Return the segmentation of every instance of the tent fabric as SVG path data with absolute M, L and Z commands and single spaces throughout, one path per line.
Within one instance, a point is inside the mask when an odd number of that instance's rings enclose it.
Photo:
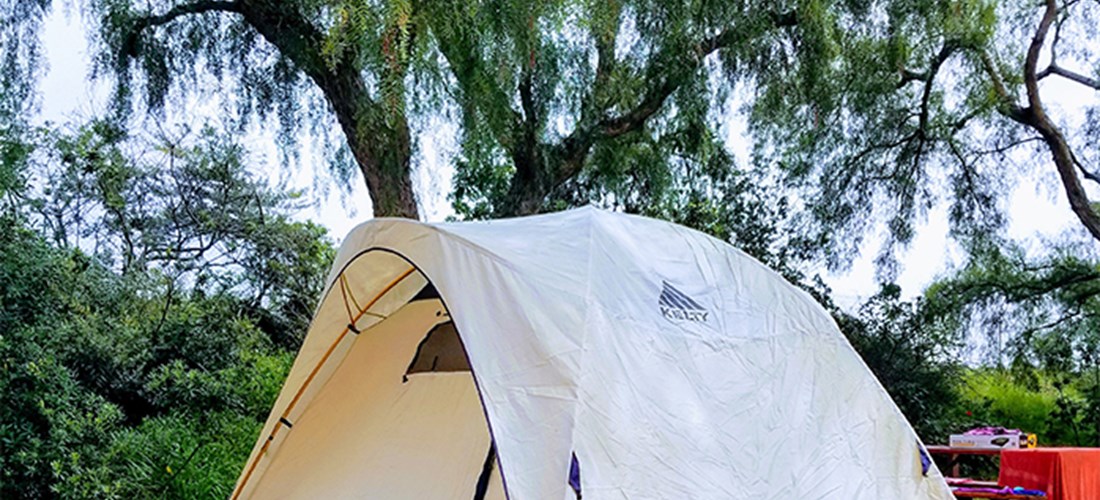
M 486 498 L 576 499 L 570 480 L 572 463 L 579 464 L 579 488 L 586 500 L 632 498 L 953 498 L 935 465 L 923 474 L 918 437 L 824 309 L 803 292 L 738 249 L 704 234 L 662 221 L 586 208 L 553 214 L 486 222 L 429 224 L 397 219 L 376 219 L 356 227 L 343 242 L 308 335 L 238 483 L 234 496 L 264 498 L 472 498 L 491 442 L 498 453 Z M 426 371 L 407 376 L 429 331 L 451 320 L 472 371 Z M 429 284 L 440 298 L 413 301 Z

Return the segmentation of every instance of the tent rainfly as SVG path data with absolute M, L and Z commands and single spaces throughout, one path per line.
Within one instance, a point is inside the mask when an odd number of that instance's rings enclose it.
M 822 307 L 773 271 L 724 242 L 672 223 L 585 208 L 554 214 L 488 222 L 429 224 L 406 220 L 376 219 L 356 227 L 343 242 L 306 339 L 234 490 L 233 498 L 510 499 L 757 499 L 947 499 L 954 498 L 912 428 Z

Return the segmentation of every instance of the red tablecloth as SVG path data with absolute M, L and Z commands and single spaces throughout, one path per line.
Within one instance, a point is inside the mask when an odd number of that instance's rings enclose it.
M 1050 500 L 1100 500 L 1100 448 L 1036 448 L 1034 449 L 1005 449 L 1001 453 L 999 481 L 1001 485 L 1046 491 Z

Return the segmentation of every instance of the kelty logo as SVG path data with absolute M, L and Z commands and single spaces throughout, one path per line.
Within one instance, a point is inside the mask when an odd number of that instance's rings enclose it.
M 663 281 L 663 288 L 659 298 L 659 307 L 663 316 L 670 320 L 679 321 L 707 322 L 709 314 L 707 310 L 691 298 L 668 283 Z

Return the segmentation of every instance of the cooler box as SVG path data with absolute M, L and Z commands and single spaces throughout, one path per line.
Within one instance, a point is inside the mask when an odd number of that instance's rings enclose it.
M 954 434 L 949 437 L 949 443 L 950 447 L 971 448 L 1000 449 L 1007 448 L 1011 449 L 1028 448 L 1034 448 L 1037 443 L 1036 434 L 1012 434 L 990 435 L 976 435 Z

